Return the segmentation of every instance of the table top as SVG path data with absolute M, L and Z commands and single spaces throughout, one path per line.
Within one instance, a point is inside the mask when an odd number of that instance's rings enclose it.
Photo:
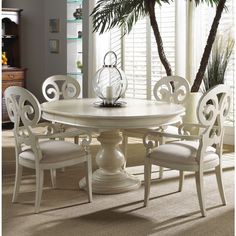
M 46 102 L 40 105 L 43 112 L 42 117 L 48 120 L 85 127 L 104 128 L 142 128 L 174 123 L 179 121 L 185 112 L 185 108 L 181 105 L 166 103 L 155 101 L 135 99 L 124 99 L 126 105 L 122 107 L 116 107 L 112 108 L 104 107 L 99 107 L 93 104 L 98 101 L 98 99 L 72 99 L 68 100 L 62 100 L 50 102 Z

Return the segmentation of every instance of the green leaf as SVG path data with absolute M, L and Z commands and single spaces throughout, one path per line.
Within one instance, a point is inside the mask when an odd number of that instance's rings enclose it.
M 136 22 L 146 16 L 148 13 L 146 5 L 147 1 L 145 0 L 99 0 L 95 6 L 91 14 L 92 18 L 93 26 L 93 31 L 101 34 L 113 28 L 118 27 L 124 27 L 124 32 L 129 33 Z M 169 0 L 156 0 L 156 2 L 160 2 L 169 3 Z

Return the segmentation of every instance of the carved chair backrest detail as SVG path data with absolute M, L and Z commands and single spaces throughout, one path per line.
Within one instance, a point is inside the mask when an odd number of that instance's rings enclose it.
M 188 93 L 189 95 L 190 90 L 190 86 L 187 80 L 179 76 L 167 76 L 162 78 L 158 81 L 156 83 L 153 90 L 154 96 L 157 101 L 161 101 L 178 104 L 183 104 L 186 100 Z M 174 90 L 172 87 L 171 82 L 174 86 Z
M 42 86 L 42 92 L 44 96 L 44 98 L 48 101 L 54 101 L 62 99 L 69 99 L 78 98 L 79 95 L 81 90 L 79 82 L 75 79 L 71 77 L 63 75 L 53 75 L 45 80 Z
M 21 145 L 23 144 L 31 147 L 35 153 L 39 153 L 38 147 L 36 146 L 35 139 L 34 135 L 32 134 L 32 130 L 38 123 L 41 117 L 41 110 L 40 105 L 37 99 L 34 95 L 24 88 L 15 86 L 11 86 L 6 89 L 4 93 L 5 97 L 6 105 L 8 113 L 10 119 L 14 124 L 14 134 L 16 141 L 16 154 L 21 152 Z
M 207 91 L 201 98 L 197 109 L 197 113 L 198 119 L 201 125 L 207 126 L 203 134 L 202 144 L 202 150 L 209 146 L 215 144 L 217 148 L 222 148 L 224 131 L 224 123 L 229 112 L 230 108 L 231 100 L 231 96 L 230 89 L 228 86 L 221 84 L 223 85 L 218 85 Z

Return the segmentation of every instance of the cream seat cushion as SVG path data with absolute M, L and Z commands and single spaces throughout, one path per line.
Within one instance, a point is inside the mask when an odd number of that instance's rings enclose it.
M 76 144 L 70 142 L 55 140 L 52 140 L 48 141 L 43 141 L 39 143 L 40 148 L 42 152 L 42 158 L 41 163 L 51 163 L 64 161 L 76 158 L 77 157 L 83 156 L 86 154 L 84 150 L 79 146 Z M 26 150 L 21 153 L 20 153 L 19 157 L 30 161 L 35 161 L 35 156 L 32 150 L 30 149 L 26 149 Z
M 176 141 L 167 144 L 161 145 L 160 146 L 153 149 L 150 155 L 151 159 L 154 159 L 158 161 L 162 161 L 166 163 L 171 162 L 169 163 L 176 164 L 190 165 L 194 165 L 198 164 L 196 159 L 197 149 L 198 151 L 199 142 L 197 141 Z M 219 159 L 218 155 L 215 152 L 215 148 L 211 147 L 208 147 L 206 151 L 206 156 L 204 156 L 204 163 L 210 162 Z

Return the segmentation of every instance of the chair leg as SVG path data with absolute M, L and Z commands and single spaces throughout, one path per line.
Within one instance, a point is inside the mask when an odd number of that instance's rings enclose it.
M 160 166 L 159 169 L 159 178 L 162 179 L 163 177 L 164 168 Z
M 179 192 L 181 192 L 183 188 L 184 176 L 184 171 L 179 171 L 180 176 L 179 177 Z
M 65 168 L 64 167 L 60 169 L 62 170 L 60 171 L 65 172 Z M 59 140 L 64 141 L 65 141 L 65 138 L 59 138 Z
M 86 177 L 87 191 L 89 202 L 92 202 L 92 170 L 91 161 L 91 157 L 89 156 L 86 163 L 87 170 L 86 173 Z
M 226 201 L 224 190 L 222 180 L 222 170 L 221 165 L 219 165 L 215 167 L 215 171 L 218 187 L 219 191 L 223 205 L 226 205 L 227 202 Z
M 79 144 L 79 137 L 77 136 L 75 137 L 74 138 L 74 142 L 75 144 Z
M 127 150 L 128 140 L 128 136 L 124 135 L 123 136 L 122 145 L 122 149 L 125 159 L 124 166 L 123 164 L 123 169 L 127 168 L 126 167 L 127 161 Z
M 50 173 L 51 177 L 52 188 L 56 188 L 56 169 L 50 169 Z
M 149 158 L 145 158 L 144 173 L 144 183 L 145 187 L 144 196 L 144 206 L 147 206 L 148 204 L 150 192 L 150 188 L 151 176 L 151 163 Z
M 41 201 L 42 193 L 43 185 L 44 175 L 44 171 L 41 169 L 37 168 L 36 171 L 36 188 L 35 205 L 35 213 L 38 213 L 39 211 Z
M 158 167 L 160 168 L 159 171 L 159 178 L 162 179 L 163 178 L 164 168 L 162 167 Z M 166 144 L 165 143 L 165 138 L 163 137 L 161 137 L 160 141 L 160 145 Z M 158 142 L 156 140 L 155 145 L 158 146 Z
M 22 176 L 23 166 L 21 166 L 18 162 L 16 165 L 16 171 L 15 182 L 12 201 L 14 204 L 17 200 L 18 195 L 19 193 L 21 181 Z
M 201 170 L 196 172 L 195 171 L 195 176 L 197 191 L 198 196 L 199 204 L 201 211 L 202 216 L 206 216 L 206 212 L 205 205 L 204 197 L 203 180 L 203 171 Z

